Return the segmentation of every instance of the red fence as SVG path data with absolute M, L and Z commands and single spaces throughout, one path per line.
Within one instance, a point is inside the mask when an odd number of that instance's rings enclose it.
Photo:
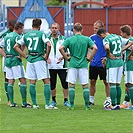
M 48 7 L 48 9 L 50 13 L 52 16 L 53 18 L 54 16 L 54 21 L 55 21 L 60 24 L 60 31 L 63 35 L 64 33 L 64 10 L 60 10 L 62 11 L 60 12 L 56 15 L 55 14 L 62 8 L 60 7 Z M 13 19 L 17 20 L 23 9 L 23 7 L 8 7 L 7 18 L 8 16 L 8 20 L 9 22 L 12 18 Z
M 72 7 L 74 10 L 74 22 L 78 22 L 82 23 L 84 31 L 83 34 L 88 36 L 92 34 L 93 34 L 93 23 L 97 20 L 99 19 L 103 21 L 104 22 L 106 27 L 110 33 L 114 33 L 119 34 L 119 27 L 122 25 L 128 24 L 129 25 L 133 28 L 133 10 L 132 6 L 133 4 L 132 0 L 123 0 L 119 1 L 113 0 L 106 0 L 107 4 L 98 2 L 87 2 L 89 1 L 84 2 L 80 2 L 72 5 Z M 19 16 L 22 11 L 23 8 L 21 7 L 10 7 L 8 11 L 8 20 L 13 19 L 17 19 L 16 15 L 17 16 Z M 64 31 L 64 10 L 62 10 L 54 19 L 54 21 L 58 22 L 60 24 L 61 30 L 60 30 L 63 35 Z M 83 4 L 94 4 L 99 5 L 102 7 L 100 8 L 93 8 L 95 9 L 89 8 L 76 8 L 76 6 L 81 5 Z M 60 7 L 48 7 L 48 9 L 53 17 L 55 16 L 56 12 L 57 12 L 62 8 Z M 16 16 L 14 14 L 15 12 Z
M 100 19 L 101 20 L 104 22 L 106 27 L 110 33 L 113 33 L 120 34 L 119 27 L 126 24 L 130 25 L 133 29 L 133 10 L 132 6 L 133 2 L 130 0 L 118 0 L 120 1 L 112 0 L 105 0 L 107 1 L 106 5 L 105 3 L 95 2 L 90 2 L 86 1 L 73 4 L 72 6 L 74 9 L 74 22 L 80 22 L 82 23 L 84 32 L 82 33 L 89 36 L 89 35 L 93 34 L 93 24 L 95 21 Z M 97 9 L 87 8 L 85 9 L 81 8 L 74 8 L 76 7 L 83 4 L 95 4 L 100 6 L 102 7 Z

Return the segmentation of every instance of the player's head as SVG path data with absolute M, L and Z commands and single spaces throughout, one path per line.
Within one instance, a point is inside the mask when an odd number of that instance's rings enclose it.
M 105 27 L 104 26 L 104 24 L 101 20 L 97 20 L 94 24 L 94 33 L 96 34 L 99 28 Z
M 16 20 L 10 20 L 8 26 L 9 30 L 12 32 L 14 29 L 14 27 L 17 22 Z
M 124 25 L 120 27 L 121 36 L 125 38 L 131 35 L 132 30 L 130 26 L 128 25 Z
M 101 38 L 105 38 L 107 36 L 107 32 L 105 28 L 101 27 L 103 28 L 99 28 L 97 32 L 97 36 L 98 34 Z
M 24 28 L 24 24 L 20 22 L 17 22 L 14 27 L 14 29 L 18 34 L 22 34 Z
M 32 23 L 32 27 L 38 29 L 39 31 L 42 23 L 42 20 L 38 18 L 34 18 L 36 19 L 33 19 Z
M 74 24 L 74 33 L 79 32 L 81 32 L 81 34 L 83 30 L 83 26 L 81 25 L 82 24 L 78 22 Z
M 58 30 L 59 32 L 60 27 L 58 23 L 54 22 L 51 26 L 51 28 L 50 28 L 53 36 L 59 35 L 58 34 Z

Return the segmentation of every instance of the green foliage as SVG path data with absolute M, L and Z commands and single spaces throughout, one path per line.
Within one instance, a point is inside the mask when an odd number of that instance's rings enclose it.
M 65 2 L 61 2 L 61 3 L 57 0 L 50 0 L 47 4 L 47 6 L 65 6 L 67 4 Z
M 83 8 L 87 8 L 89 6 L 87 4 L 83 4 L 82 6 Z

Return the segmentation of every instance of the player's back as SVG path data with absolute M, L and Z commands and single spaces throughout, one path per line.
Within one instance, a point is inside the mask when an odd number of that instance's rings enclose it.
M 20 35 L 15 32 L 12 32 L 8 34 L 4 37 L 4 41 L 5 45 L 4 48 L 6 52 L 5 65 L 7 67 L 11 67 L 19 65 L 22 65 L 22 61 L 17 57 L 19 56 L 18 52 L 15 51 L 13 47 L 14 47 L 14 46 L 20 38 Z
M 123 66 L 122 53 L 122 44 L 120 36 L 119 36 L 115 34 L 109 34 L 109 35 L 105 37 L 103 41 L 105 46 L 106 42 L 109 46 L 110 48 L 110 53 L 114 55 L 116 58 L 116 59 L 107 58 L 106 67 L 106 68 L 110 68 Z
M 94 44 L 94 43 L 89 37 L 81 35 L 82 34 L 76 34 L 76 35 L 69 38 L 64 42 L 65 45 L 69 45 L 67 46 L 69 49 L 71 58 L 69 67 L 80 68 L 84 68 L 88 67 L 88 64 L 86 58 L 88 50 L 88 48 L 93 46 Z
M 43 54 L 44 52 L 45 43 L 44 43 L 43 39 L 47 38 L 46 37 L 46 35 L 42 32 L 38 30 L 31 30 L 31 31 L 24 35 L 24 40 L 30 54 L 31 53 L 35 53 L 33 52 Z
M 8 34 L 4 37 L 4 41 L 5 45 L 4 48 L 6 52 L 7 56 L 8 55 L 18 56 L 19 54 L 13 49 L 15 48 L 13 48 L 17 41 L 18 40 L 20 39 L 20 35 L 15 32 L 12 32 Z
M 113 55 L 117 57 L 120 56 L 121 56 L 122 48 L 122 44 L 120 36 L 119 36 L 115 34 L 110 34 L 103 40 L 106 40 L 107 39 L 109 43 L 110 51 Z

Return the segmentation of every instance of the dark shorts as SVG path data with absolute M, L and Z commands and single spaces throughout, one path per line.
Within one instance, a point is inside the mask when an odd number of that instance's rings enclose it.
M 68 83 L 66 82 L 67 70 L 68 69 L 49 69 L 50 75 L 51 89 L 52 90 L 56 88 L 57 78 L 57 73 L 59 77 L 59 78 L 61 82 L 61 84 L 64 89 L 68 89 Z
M 99 74 L 100 80 L 106 80 L 106 69 L 102 67 L 98 67 L 90 66 L 89 69 L 89 79 L 93 79 L 97 80 Z

